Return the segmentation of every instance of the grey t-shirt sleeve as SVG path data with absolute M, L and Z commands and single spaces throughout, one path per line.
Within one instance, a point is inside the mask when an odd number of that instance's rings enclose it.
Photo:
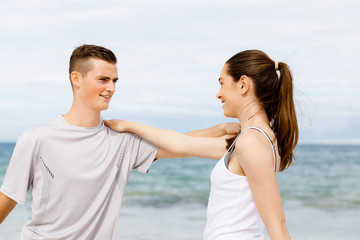
M 147 173 L 157 154 L 159 148 L 138 135 L 134 134 L 131 134 L 130 143 L 131 147 L 130 148 L 131 154 L 133 161 L 133 169 L 145 174 Z
M 1 188 L 1 192 L 18 203 L 24 205 L 26 202 L 26 196 L 32 182 L 33 176 L 33 165 L 35 154 L 34 144 L 27 131 L 21 136 L 19 137 L 15 147 Z

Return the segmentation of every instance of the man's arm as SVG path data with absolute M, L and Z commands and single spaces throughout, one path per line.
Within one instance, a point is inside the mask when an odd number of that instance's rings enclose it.
M 14 208 L 16 206 L 17 202 L 8 197 L 2 193 L 0 191 L 0 225 L 3 221 Z
M 240 123 L 233 122 L 229 123 L 223 123 L 213 126 L 209 128 L 198 130 L 191 131 L 186 133 L 185 134 L 189 136 L 202 137 L 221 137 L 227 135 L 237 135 L 240 131 Z

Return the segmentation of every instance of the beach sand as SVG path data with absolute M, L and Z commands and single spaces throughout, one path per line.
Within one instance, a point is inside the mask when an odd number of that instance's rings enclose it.
M 202 239 L 202 233 L 206 220 L 206 208 L 201 206 L 191 206 L 161 207 L 157 208 L 151 207 L 137 207 L 123 206 L 119 219 L 116 240 L 191 240 Z M 288 228 L 293 240 L 358 240 L 360 235 L 360 210 L 338 210 L 330 211 L 305 207 L 287 206 L 285 209 L 287 217 L 287 222 Z M 27 207 L 17 206 L 0 227 L 0 240 L 18 240 L 21 229 L 27 218 L 30 217 L 30 211 Z

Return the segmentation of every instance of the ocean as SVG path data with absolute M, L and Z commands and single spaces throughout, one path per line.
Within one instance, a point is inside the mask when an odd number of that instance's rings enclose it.
M 360 146 L 342 145 L 299 145 L 296 150 L 296 162 L 288 169 L 278 174 L 278 183 L 287 220 L 287 225 L 292 239 L 311 240 L 320 240 L 324 239 L 345 240 L 360 239 Z M 146 176 L 133 170 L 125 192 L 123 204 L 118 222 L 117 239 L 128 240 L 188 240 L 201 239 L 206 220 L 206 208 L 210 187 L 210 174 L 217 161 L 197 158 L 187 158 L 185 159 L 160 159 L 155 162 Z M 24 206 L 17 206 L 0 227 L 0 240 L 8 240 L 19 239 L 19 233 L 24 223 L 31 215 L 31 203 Z M 0 147 L 0 185 L 1 185 L 14 147 L 13 143 L 6 144 L 2 143 Z

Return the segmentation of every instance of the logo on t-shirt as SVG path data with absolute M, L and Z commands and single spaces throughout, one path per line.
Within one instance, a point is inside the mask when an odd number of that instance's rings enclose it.
M 120 152 L 116 165 L 119 169 L 120 167 L 120 165 L 124 155 L 125 146 L 124 144 L 121 148 Z
M 41 160 L 43 165 L 48 173 L 52 179 L 54 179 L 54 175 L 50 169 L 48 167 L 44 161 L 42 157 L 40 157 Z

